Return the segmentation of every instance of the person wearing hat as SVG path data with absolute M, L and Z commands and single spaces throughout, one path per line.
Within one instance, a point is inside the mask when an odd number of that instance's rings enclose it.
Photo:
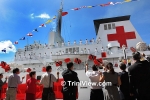
M 138 100 L 150 100 L 150 66 L 149 62 L 145 60 L 146 61 L 140 61 L 141 57 L 141 54 L 139 52 L 135 52 L 134 54 L 133 52 L 133 56 L 134 64 L 130 66 L 128 70 L 130 83 L 130 94 L 131 96 L 135 96 L 137 99 Z

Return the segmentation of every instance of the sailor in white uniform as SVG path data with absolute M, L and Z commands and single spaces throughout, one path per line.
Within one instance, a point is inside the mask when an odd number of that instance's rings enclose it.
M 83 50 L 81 48 L 81 54 L 83 54 Z
M 59 55 L 62 55 L 61 50 L 59 51 Z
M 29 53 L 29 59 L 31 59 L 31 55 Z
M 101 41 L 100 36 L 97 41 L 97 43 L 98 45 Z
M 56 47 L 58 47 L 58 41 L 56 44 Z
M 88 45 L 88 41 L 87 38 L 85 42 L 86 44 L 87 45 Z
M 90 49 L 88 49 L 88 54 L 90 54 Z
M 47 58 L 47 54 L 45 52 L 44 57 L 45 58 Z
M 104 50 L 102 46 L 101 52 L 104 52 Z
M 68 46 L 70 46 L 70 41 L 68 41 Z
M 51 58 L 53 54 L 52 55 L 52 51 L 50 54 L 50 58 Z
M 45 42 L 45 47 L 49 47 L 48 46 Z
M 94 44 L 95 40 L 94 42 L 94 37 L 92 40 L 92 44 Z
M 96 47 L 95 50 L 95 56 L 97 56 L 98 51 Z
M 74 54 L 77 54 L 76 50 L 75 49 Z
M 61 53 L 64 54 L 64 51 Z
M 84 54 L 88 53 L 87 52 L 86 48 L 84 48 Z
M 39 58 L 41 58 L 41 53 L 39 53 Z
M 62 42 L 62 48 L 64 46 L 64 42 Z
M 82 45 L 82 40 L 80 40 L 80 45 Z

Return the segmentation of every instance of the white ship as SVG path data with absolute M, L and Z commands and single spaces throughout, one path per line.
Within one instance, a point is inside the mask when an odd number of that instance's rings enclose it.
M 81 64 L 74 63 L 74 66 L 75 70 L 78 74 L 79 79 L 82 81 L 88 81 L 88 79 L 85 74 L 85 63 L 88 63 L 90 67 L 94 64 L 93 60 L 90 60 L 89 57 L 91 55 L 95 55 L 97 59 L 102 58 L 103 60 L 107 60 L 111 62 L 115 65 L 116 64 L 118 64 L 118 59 L 121 57 L 125 58 L 123 59 L 131 58 L 132 52 L 130 48 L 135 48 L 137 52 L 138 51 L 142 52 L 146 55 L 148 56 L 150 55 L 149 46 L 143 41 L 138 33 L 130 21 L 130 15 L 124 16 L 115 17 L 113 18 L 97 19 L 93 21 L 94 23 L 96 34 L 96 39 L 87 40 L 75 41 L 68 40 L 68 43 L 64 43 L 63 37 L 61 35 L 61 30 L 62 18 L 61 14 L 63 10 L 63 7 L 61 7 L 57 18 L 57 26 L 56 31 L 51 31 L 49 34 L 49 43 L 45 44 L 41 44 L 35 41 L 33 44 L 27 45 L 26 45 L 24 49 L 18 49 L 15 55 L 14 62 L 15 63 L 10 64 L 11 70 L 6 73 L 4 73 L 4 76 L 8 76 L 12 71 L 13 67 L 18 67 L 21 71 L 20 76 L 25 76 L 28 74 L 27 69 L 29 68 L 33 71 L 37 71 L 37 76 L 41 76 L 44 72 L 42 71 L 43 67 L 47 66 L 48 65 L 52 66 L 53 72 L 52 72 L 55 76 L 57 71 L 61 72 L 66 69 L 66 64 L 65 59 L 69 61 L 69 58 L 73 63 L 76 58 L 77 58 L 81 60 Z M 79 96 L 78 100 L 88 100 L 90 97 L 90 89 L 88 86 L 84 87 L 85 86 L 79 86 Z M 115 68 L 116 71 L 119 71 L 119 68 Z M 60 78 L 62 78 L 61 74 L 60 73 Z M 55 63 L 58 62 L 57 64 Z

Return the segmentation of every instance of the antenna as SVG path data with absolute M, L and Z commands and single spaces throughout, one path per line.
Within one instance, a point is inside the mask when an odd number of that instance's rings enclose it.
M 61 0 L 61 8 L 59 9 L 63 10 L 63 0 Z

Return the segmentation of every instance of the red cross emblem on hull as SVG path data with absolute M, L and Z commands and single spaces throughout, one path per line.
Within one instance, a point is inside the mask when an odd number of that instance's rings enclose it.
M 116 28 L 116 33 L 112 34 L 109 34 L 107 35 L 108 41 L 118 41 L 120 43 L 120 47 L 122 47 L 124 44 L 127 48 L 128 45 L 127 44 L 127 39 L 136 39 L 136 36 L 134 31 L 132 32 L 125 32 L 124 30 L 124 26 L 119 26 L 117 27 Z

